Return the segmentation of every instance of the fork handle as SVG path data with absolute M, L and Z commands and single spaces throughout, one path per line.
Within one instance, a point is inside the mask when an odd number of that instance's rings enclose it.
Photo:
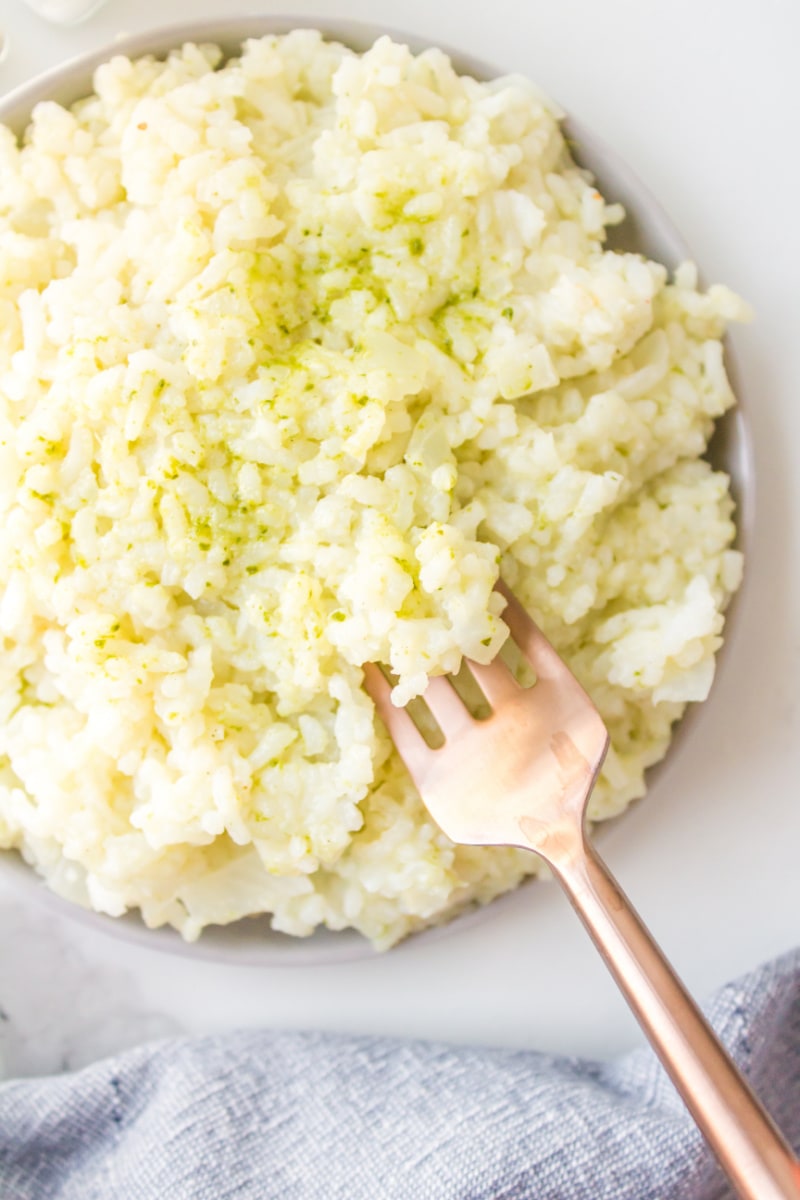
M 561 851 L 546 855 L 550 864 L 664 1066 L 742 1200 L 800 1200 L 800 1164 L 745 1081 L 596 851 L 581 833 L 582 853 L 565 841 Z

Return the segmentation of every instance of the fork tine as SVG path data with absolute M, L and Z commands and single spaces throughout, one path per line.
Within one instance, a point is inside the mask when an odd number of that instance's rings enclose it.
M 503 582 L 499 581 L 495 588 L 507 599 L 507 606 L 501 615 L 508 626 L 513 638 L 534 669 L 538 679 L 548 678 L 553 679 L 562 678 L 568 673 L 568 669 L 540 630 L 511 591 Z
M 391 700 L 391 686 L 377 665 L 366 662 L 363 667 L 365 689 L 372 700 L 400 755 L 413 775 L 413 764 L 418 761 L 421 754 L 430 751 L 423 737 L 406 709 L 396 707 Z
M 466 660 L 468 668 L 486 698 L 494 709 L 505 703 L 517 697 L 522 689 L 502 659 L 498 656 L 488 664 L 480 664 L 470 659 Z
M 434 676 L 429 678 L 428 684 L 422 698 L 432 713 L 445 737 L 457 731 L 472 719 L 462 700 L 446 676 Z

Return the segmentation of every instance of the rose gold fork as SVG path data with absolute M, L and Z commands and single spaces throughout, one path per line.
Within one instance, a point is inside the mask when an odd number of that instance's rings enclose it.
M 446 676 L 431 679 L 423 698 L 445 738 L 442 748 L 430 749 L 408 712 L 391 704 L 389 683 L 376 665 L 365 665 L 365 684 L 434 821 L 456 843 L 517 846 L 537 852 L 552 868 L 694 1118 L 740 1196 L 748 1200 L 799 1200 L 800 1164 L 744 1080 L 608 870 L 585 837 L 585 807 L 608 748 L 608 735 L 597 709 L 560 658 L 512 594 L 502 584 L 497 587 L 508 601 L 503 615 L 516 644 L 536 674 L 536 685 L 523 689 L 499 658 L 486 666 L 469 661 L 468 668 L 493 710 L 486 720 L 474 720 Z

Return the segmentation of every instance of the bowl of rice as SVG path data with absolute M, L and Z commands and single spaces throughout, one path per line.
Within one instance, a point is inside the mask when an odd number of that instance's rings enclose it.
M 709 695 L 729 601 L 739 586 L 751 493 L 748 442 L 722 353 L 727 323 L 748 318 L 745 304 L 721 284 L 703 288 L 679 235 L 628 169 L 528 81 L 364 26 L 250 18 L 135 37 L 46 75 L 0 103 L 0 865 L 14 880 L 96 925 L 157 947 L 237 961 L 297 963 L 363 955 L 471 916 L 536 873 L 540 862 L 521 850 L 453 846 L 429 818 L 362 689 L 362 663 L 377 660 L 392 668 L 399 705 L 421 694 L 430 675 L 458 670 L 463 656 L 489 662 L 508 636 L 495 583 L 502 573 L 591 694 L 610 730 L 611 747 L 589 809 L 592 822 L 611 820 L 645 792 L 647 770 L 664 758 L 686 706 Z

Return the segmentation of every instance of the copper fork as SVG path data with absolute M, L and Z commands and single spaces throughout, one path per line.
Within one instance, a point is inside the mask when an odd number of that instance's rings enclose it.
M 500 658 L 485 666 L 469 661 L 468 668 L 492 710 L 485 720 L 475 720 L 446 676 L 431 678 L 423 698 L 445 738 L 440 749 L 431 749 L 407 711 L 392 705 L 389 681 L 375 664 L 365 666 L 365 685 L 430 813 L 448 837 L 456 843 L 517 846 L 536 852 L 546 861 L 561 884 L 692 1115 L 739 1195 L 747 1200 L 800 1200 L 800 1167 L 791 1150 L 750 1089 L 585 834 L 585 808 L 609 744 L 608 732 L 589 697 L 514 596 L 500 583 L 507 605 L 503 615 L 518 648 L 535 673 L 536 685 L 524 689 Z

